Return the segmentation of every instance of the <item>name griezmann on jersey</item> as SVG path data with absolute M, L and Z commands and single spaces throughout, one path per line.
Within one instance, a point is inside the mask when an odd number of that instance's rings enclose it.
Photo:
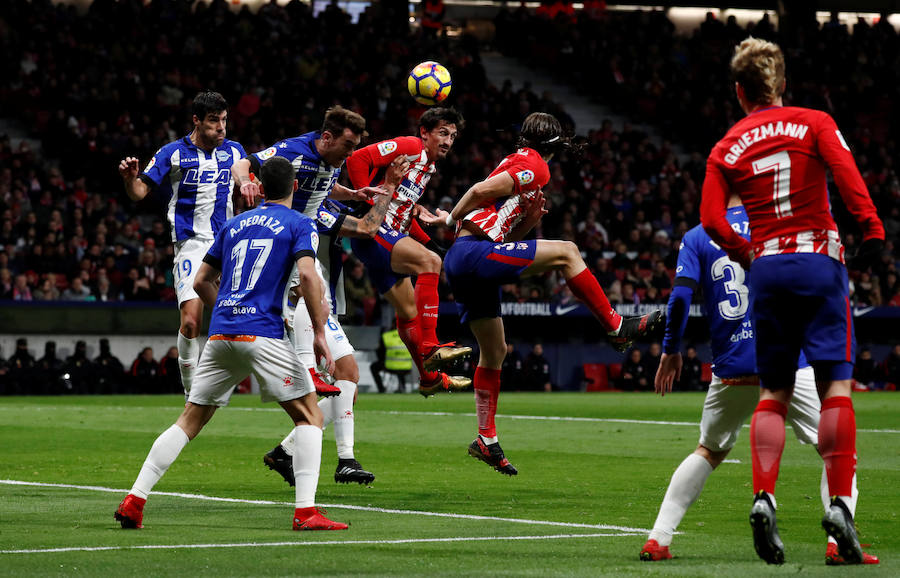
M 804 139 L 809 129 L 809 125 L 787 122 L 778 121 L 776 122 L 754 127 L 746 132 L 736 139 L 737 142 L 729 148 L 729 153 L 724 156 L 724 161 L 730 165 L 734 165 L 745 151 L 753 144 L 765 139 L 777 136 L 786 136 L 802 140 Z
M 276 236 L 285 229 L 279 220 L 273 217 L 262 215 L 254 215 L 248 218 L 243 219 L 239 222 L 237 227 L 232 227 L 229 232 L 231 237 L 233 237 L 244 229 L 251 226 L 262 226 L 271 230 Z

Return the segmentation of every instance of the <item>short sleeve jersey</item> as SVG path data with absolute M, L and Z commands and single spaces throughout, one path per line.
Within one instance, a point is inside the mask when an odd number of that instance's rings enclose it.
M 524 202 L 549 182 L 550 174 L 548 165 L 536 150 L 529 148 L 523 148 L 506 157 L 490 175 L 489 178 L 505 172 L 513 178 L 514 186 L 512 195 L 489 200 L 463 218 L 479 228 L 494 241 L 503 241 L 507 233 L 517 225 L 524 215 Z
M 331 311 L 335 314 L 344 314 L 346 310 L 343 279 L 343 248 L 340 241 L 340 228 L 346 217 L 347 208 L 342 204 L 327 198 L 319 208 L 316 214 L 315 220 L 320 240 L 317 256 L 322 269 L 323 275 L 327 283 L 327 297 L 331 305 Z
M 297 173 L 298 188 L 294 195 L 293 209 L 315 219 L 316 211 L 323 201 L 331 192 L 341 173 L 341 169 L 333 167 L 320 156 L 314 143 L 322 135 L 318 132 L 310 132 L 297 137 L 285 139 L 266 149 L 251 155 L 251 167 L 255 167 L 275 156 L 281 156 L 291 162 Z
M 373 144 L 358 150 L 347 160 L 348 170 L 354 187 L 381 185 L 384 181 L 385 170 L 395 158 L 404 154 L 411 164 L 393 195 L 383 223 L 391 229 L 406 233 L 410 225 L 413 208 L 419 200 L 436 169 L 433 161 L 429 159 L 422 140 L 417 137 L 400 137 Z
M 820 253 L 842 262 L 844 252 L 830 208 L 825 170 L 830 169 L 844 202 L 862 226 L 865 238 L 884 237 L 883 228 L 847 144 L 832 118 L 826 113 L 805 108 L 776 106 L 754 112 L 735 124 L 713 149 L 708 159 L 706 176 L 703 187 L 703 223 L 713 238 L 728 250 L 745 247 L 746 243 L 730 233 L 722 218 L 729 194 L 737 193 L 746 209 L 752 228 L 752 249 L 755 257 L 788 253 Z
M 297 259 L 306 256 L 314 258 L 318 247 L 318 236 L 315 223 L 309 218 L 284 206 L 273 203 L 265 203 L 259 208 L 243 213 L 227 222 L 203 260 L 222 271 L 219 290 L 210 323 L 210 334 L 235 334 L 277 338 L 283 338 L 282 304 L 286 286 Z
M 225 139 L 222 144 L 209 152 L 197 147 L 186 137 L 160 147 L 138 178 L 168 197 L 167 216 L 172 231 L 173 243 L 193 238 L 212 241 L 226 221 L 234 215 L 232 196 L 234 181 L 230 170 L 233 163 L 247 155 L 239 143 Z

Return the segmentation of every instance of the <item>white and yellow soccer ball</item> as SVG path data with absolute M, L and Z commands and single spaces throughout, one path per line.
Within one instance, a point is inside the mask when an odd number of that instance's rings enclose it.
M 409 74 L 407 84 L 410 95 L 419 103 L 429 106 L 435 105 L 446 99 L 451 90 L 452 82 L 450 74 L 446 67 L 436 62 L 426 61 L 415 66 Z

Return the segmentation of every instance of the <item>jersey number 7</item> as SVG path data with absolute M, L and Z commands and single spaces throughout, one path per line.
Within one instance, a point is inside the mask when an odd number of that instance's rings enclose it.
M 770 171 L 774 171 L 774 184 L 773 199 L 775 216 L 779 219 L 793 215 L 790 200 L 790 179 L 791 163 L 789 153 L 782 151 L 756 160 L 752 164 L 755 176 Z

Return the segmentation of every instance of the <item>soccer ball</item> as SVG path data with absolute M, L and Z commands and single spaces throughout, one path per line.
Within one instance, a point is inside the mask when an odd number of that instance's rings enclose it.
M 419 103 L 430 106 L 435 105 L 446 99 L 450 92 L 452 83 L 449 71 L 441 64 L 431 61 L 426 61 L 415 66 L 408 76 L 408 89 L 411 96 Z

